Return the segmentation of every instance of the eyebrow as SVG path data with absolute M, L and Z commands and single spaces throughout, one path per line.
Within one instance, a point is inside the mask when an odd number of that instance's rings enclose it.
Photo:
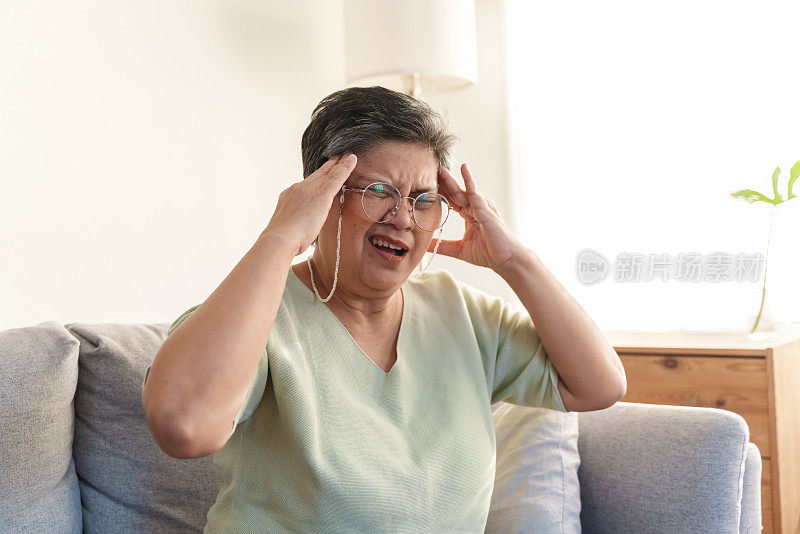
M 376 182 L 381 182 L 386 183 L 395 187 L 397 186 L 386 178 L 361 175 L 356 178 L 356 183 L 361 184 L 360 188 L 365 188 L 366 186 Z M 410 196 L 416 196 L 417 194 L 433 192 L 438 190 L 438 184 L 425 188 L 417 189 L 410 192 Z

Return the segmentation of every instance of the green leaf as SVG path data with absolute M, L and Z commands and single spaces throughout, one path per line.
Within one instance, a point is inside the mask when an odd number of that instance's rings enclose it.
M 792 191 L 793 185 L 800 175 L 800 161 L 799 159 L 790 170 L 790 179 L 788 183 L 788 200 L 796 196 Z
M 778 188 L 777 184 L 778 180 L 778 176 L 780 175 L 780 167 L 776 167 L 776 168 L 772 175 L 772 182 L 774 195 L 773 204 L 778 204 L 782 199 L 780 193 L 778 192 Z
M 773 200 L 758 192 L 750 189 L 746 189 L 731 193 L 731 196 L 744 200 L 752 204 L 753 203 L 759 201 L 774 204 L 776 203 Z

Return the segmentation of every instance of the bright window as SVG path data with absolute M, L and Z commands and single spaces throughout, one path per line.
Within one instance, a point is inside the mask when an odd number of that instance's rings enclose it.
M 511 156 L 512 224 L 516 232 L 603 329 L 672 329 L 738 331 L 749 328 L 759 305 L 771 205 L 733 199 L 729 192 L 752 188 L 772 197 L 771 171 L 780 165 L 779 191 L 785 198 L 790 168 L 800 157 L 800 2 L 700 2 L 582 1 L 539 2 L 507 0 L 507 20 Z M 618 254 L 653 254 L 676 266 L 679 253 L 703 255 L 707 266 L 714 263 L 713 253 L 761 255 L 762 261 L 756 281 L 680 281 L 674 277 L 640 282 L 615 280 Z M 793 199 L 775 217 L 766 283 L 778 322 L 800 321 L 800 199 Z M 598 251 L 609 260 L 610 277 L 594 284 L 581 283 L 576 270 L 578 253 L 586 248 Z M 800 196 L 800 179 L 793 190 Z

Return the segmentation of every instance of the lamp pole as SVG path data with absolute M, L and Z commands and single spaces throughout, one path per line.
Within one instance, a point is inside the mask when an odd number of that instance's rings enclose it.
M 407 74 L 403 76 L 403 80 L 404 92 L 409 95 L 413 97 L 418 99 L 422 92 L 422 81 L 420 73 L 416 73 L 411 74 Z

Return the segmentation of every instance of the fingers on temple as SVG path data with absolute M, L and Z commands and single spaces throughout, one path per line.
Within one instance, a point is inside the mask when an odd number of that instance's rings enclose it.
M 446 167 L 440 165 L 440 170 L 439 174 L 440 178 L 440 184 L 443 189 L 443 194 L 454 207 L 460 207 L 464 206 L 466 200 L 464 196 L 463 191 L 458 183 Z
M 462 176 L 464 177 L 464 181 L 467 192 L 477 192 L 477 186 L 474 178 L 469 169 L 468 165 L 465 162 L 461 167 Z
M 324 176 L 337 164 L 341 157 L 341 155 L 331 155 L 327 161 L 320 166 L 316 174 L 318 176 Z
M 494 213 L 498 213 L 495 207 L 490 204 L 491 200 L 485 197 L 478 192 L 476 182 L 466 163 L 461 165 L 461 171 L 464 179 L 467 192 L 466 195 L 469 204 L 479 209 L 484 209 Z
M 356 165 L 357 159 L 354 154 L 353 158 L 340 157 L 335 166 L 327 173 L 330 177 L 343 183 L 349 176 Z

